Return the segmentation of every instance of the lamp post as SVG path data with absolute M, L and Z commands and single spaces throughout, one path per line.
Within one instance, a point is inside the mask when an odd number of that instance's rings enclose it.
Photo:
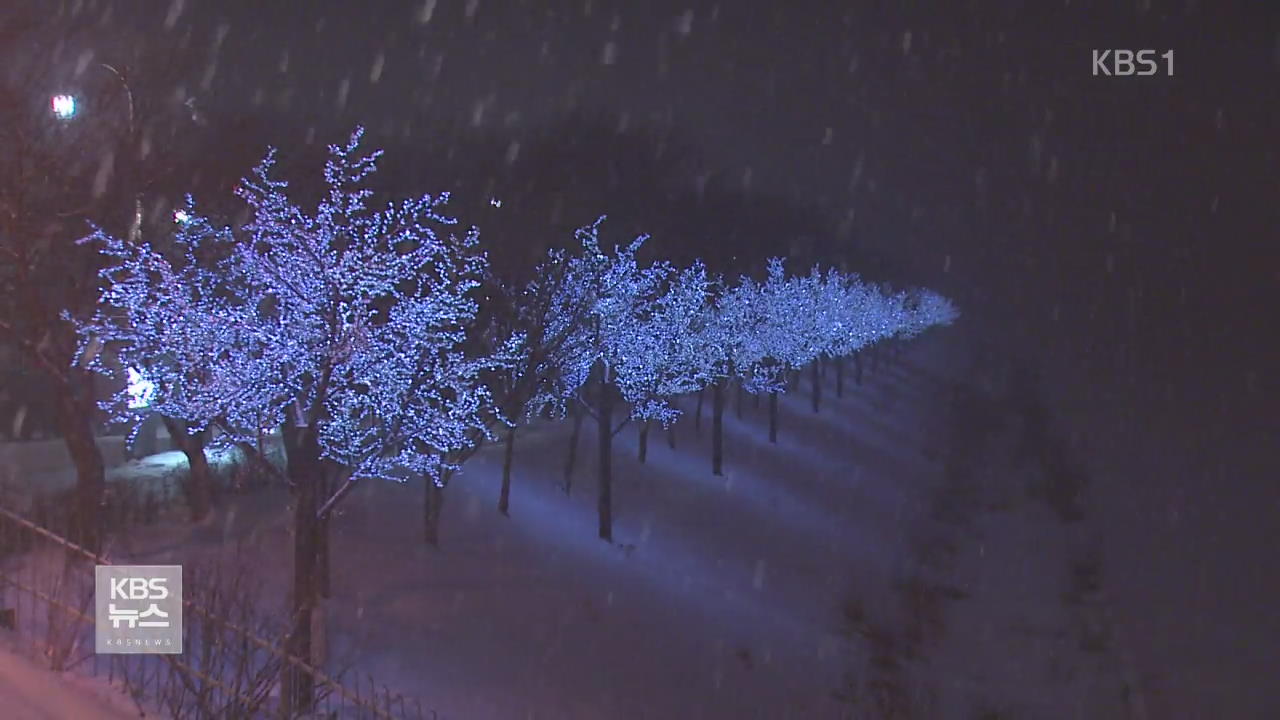
M 126 78 L 120 71 L 110 64 L 104 62 L 99 65 L 113 74 L 114 74 L 121 84 L 126 94 L 128 106 L 129 137 L 132 138 L 135 132 L 135 109 L 134 100 L 131 88 Z

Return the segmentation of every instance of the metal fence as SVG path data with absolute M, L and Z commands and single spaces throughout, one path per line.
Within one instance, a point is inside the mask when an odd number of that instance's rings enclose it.
M 336 720 L 423 720 L 437 717 L 436 712 L 351 670 L 329 674 L 284 651 L 287 623 L 264 616 L 254 604 L 245 573 L 184 565 L 183 590 L 183 654 L 97 654 L 94 650 L 93 586 L 95 565 L 112 563 L 6 507 L 0 509 L 0 632 L 8 632 L 33 650 L 53 671 L 74 672 L 103 678 L 133 699 L 140 711 L 180 719 L 254 720 L 258 719 L 329 718 Z M 310 709 L 291 708 L 281 701 L 282 683 L 291 669 L 299 669 L 314 677 L 315 701 Z

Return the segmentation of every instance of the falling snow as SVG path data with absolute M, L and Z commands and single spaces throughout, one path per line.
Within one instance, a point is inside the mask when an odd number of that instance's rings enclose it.
M 0 118 L 0 257 L 37 281 L 17 291 L 18 273 L 0 272 L 0 475 L 36 494 L 76 481 L 51 401 L 79 362 L 61 317 L 91 318 L 63 288 L 98 288 L 75 240 L 95 230 L 129 239 L 163 254 L 202 221 L 244 229 L 271 210 L 235 206 L 244 171 L 271 145 L 306 222 L 274 216 L 282 238 L 314 231 L 324 145 L 361 123 L 388 153 L 373 209 L 399 190 L 455 190 L 461 238 L 475 221 L 488 270 L 475 296 L 485 328 L 468 328 L 466 350 L 522 325 L 485 304 L 489 294 L 555 286 L 553 247 L 586 263 L 573 231 L 607 213 L 595 243 L 621 279 L 632 260 L 654 284 L 564 295 L 542 324 L 589 304 L 609 341 L 570 343 L 609 367 L 618 397 L 612 545 L 596 539 L 598 430 L 589 413 L 601 366 L 544 356 L 534 416 L 518 415 L 509 516 L 495 511 L 503 468 L 503 425 L 449 483 L 438 549 L 422 545 L 425 486 L 417 477 L 359 490 L 336 521 L 333 631 L 364 671 L 457 717 L 863 717 L 873 688 L 887 717 L 1054 716 L 1065 706 L 1081 717 L 1272 717 L 1276 699 L 1262 671 L 1280 664 L 1280 617 L 1273 609 L 1265 569 L 1276 522 L 1272 299 L 1280 273 L 1265 251 L 1273 232 L 1280 118 L 1272 89 L 1280 62 L 1280 37 L 1264 4 L 1230 9 L 1202 2 L 1014 7 L 830 4 L 800 9 L 752 2 L 656 7 L 610 0 L 549 3 L 411 2 L 390 10 L 327 0 L 298 4 L 16 0 L 0 51 L 0 91 L 31 111 Z M 156 547 L 214 553 L 201 538 L 261 548 L 263 568 L 288 567 L 291 525 L 284 506 L 263 493 L 224 497 L 211 532 L 162 527 Z M 1105 40 L 1116 47 L 1172 47 L 1181 59 L 1173 77 L 1093 77 L 1088 53 Z M 883 345 L 858 323 L 831 339 L 814 330 L 858 315 L 911 330 L 939 301 L 916 287 L 937 287 L 966 312 L 949 327 Z M 127 393 L 147 384 L 175 415 L 177 404 L 140 355 L 101 385 Z M 99 427 L 110 483 L 148 482 L 148 463 L 120 464 L 121 429 Z M 730 312 L 747 287 L 787 309 L 767 316 Z M 763 382 L 781 382 L 778 442 L 768 441 L 770 401 Z M 164 324 L 195 339 L 227 328 L 173 317 Z M 662 302 L 620 320 L 623 290 Z M 715 477 L 709 456 L 722 431 L 725 468 Z M 85 358 L 117 353 L 97 337 L 84 343 Z M 360 353 L 355 325 L 332 351 Z M 727 378 L 717 428 L 712 378 Z M 786 269 L 768 296 L 770 257 Z M 330 275 L 295 271 L 289 280 L 308 284 Z M 367 429 L 347 422 L 333 447 Z M 651 234 L 633 259 L 626 242 Z M 769 332 L 724 331 L 750 321 Z

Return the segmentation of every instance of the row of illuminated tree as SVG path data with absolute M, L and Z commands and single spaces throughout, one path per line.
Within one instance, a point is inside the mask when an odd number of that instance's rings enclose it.
M 425 196 L 374 208 L 367 182 L 380 154 L 361 154 L 359 130 L 346 145 L 332 147 L 324 174 L 327 192 L 313 210 L 296 203 L 284 182 L 271 177 L 271 155 L 237 189 L 253 216 L 243 228 L 218 227 L 189 201 L 172 244 L 152 245 L 97 232 L 89 238 L 109 257 L 97 314 L 79 325 L 83 362 L 102 373 L 139 372 L 155 386 L 147 411 L 161 414 L 182 431 L 175 441 L 193 456 L 192 507 L 208 508 L 209 478 L 194 476 L 206 443 L 259 447 L 264 428 L 280 428 L 286 455 L 284 474 L 296 498 L 292 652 L 310 658 L 310 628 L 318 594 L 327 586 L 328 524 L 333 511 L 360 481 L 422 477 L 429 482 L 427 517 L 437 510 L 448 477 L 488 438 L 505 435 L 507 452 L 499 506 L 507 512 L 515 432 L 529 418 L 583 411 L 598 425 L 598 535 L 612 540 L 612 441 L 627 421 L 670 423 L 680 414 L 672 399 L 709 388 L 713 397 L 713 472 L 722 472 L 722 416 L 727 386 L 770 395 L 776 435 L 776 399 L 787 374 L 825 358 L 843 358 L 889 336 L 910 336 L 957 316 L 949 301 L 929 291 L 891 292 L 836 270 L 789 276 L 780 260 L 771 261 L 762 277 L 721 278 L 702 266 L 640 261 L 643 238 L 623 247 L 601 247 L 598 222 L 579 231 L 573 249 L 551 251 L 526 285 L 511 287 L 492 277 L 475 229 L 463 229 L 442 212 L 447 196 Z M 291 679 L 290 696 L 303 703 L 310 694 L 309 679 L 300 675 Z M 122 418 L 138 421 L 139 408 L 124 408 Z

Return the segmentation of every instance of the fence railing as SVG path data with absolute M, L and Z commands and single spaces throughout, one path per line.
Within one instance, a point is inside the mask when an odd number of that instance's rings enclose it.
M 436 712 L 351 670 L 330 674 L 284 651 L 288 623 L 265 616 L 255 604 L 247 574 L 238 569 L 232 571 L 183 565 L 183 652 L 179 654 L 97 654 L 94 650 L 93 584 L 95 564 L 112 564 L 109 558 L 93 553 L 8 508 L 0 507 L 0 626 L 41 656 L 51 670 L 77 672 L 105 679 L 133 699 L 141 711 L 182 719 L 255 720 L 259 719 L 320 718 L 363 720 L 423 720 L 437 717 Z M 292 708 L 282 701 L 282 684 L 291 669 L 300 670 L 314 678 L 314 702 L 310 708 Z

